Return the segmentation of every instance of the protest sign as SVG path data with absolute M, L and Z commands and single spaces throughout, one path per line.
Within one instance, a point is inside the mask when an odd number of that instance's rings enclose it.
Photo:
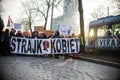
M 80 43 L 78 38 L 62 38 L 46 39 L 36 39 L 24 38 L 16 37 L 12 37 L 11 40 L 10 49 L 11 47 L 11 53 L 24 54 L 54 54 L 69 53 L 78 53 L 80 50 Z
M 14 23 L 14 29 L 21 29 L 21 24 L 19 23 Z
M 63 25 L 58 25 L 58 30 L 60 33 L 60 35 L 66 36 L 70 36 L 72 26 L 71 28 L 71 26 Z

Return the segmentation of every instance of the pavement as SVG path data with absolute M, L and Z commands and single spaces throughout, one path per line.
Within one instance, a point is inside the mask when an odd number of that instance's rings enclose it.
M 66 59 L 62 58 L 62 57 L 58 59 L 52 58 L 45 58 L 33 56 L 0 56 L 0 80 L 120 80 L 120 69 L 104 65 L 93 63 L 81 60 L 73 59 L 72 58 Z
M 101 59 L 96 59 L 88 57 L 86 57 L 82 55 L 77 55 L 75 59 L 86 61 L 99 64 L 106 65 L 112 67 L 114 67 L 120 69 L 120 63 L 113 62 L 109 61 L 99 60 Z M 33 56 L 31 55 L 19 55 L 22 56 Z M 73 55 L 68 56 L 72 58 L 73 58 Z M 46 56 L 41 56 L 44 58 Z M 20 56 L 18 55 L 13 55 L 16 56 Z M 40 55 L 39 57 L 41 57 Z M 35 55 L 34 54 L 34 56 L 35 56 Z
M 77 59 L 86 61 L 95 63 L 109 66 L 113 67 L 118 68 L 120 69 L 120 64 L 115 62 L 107 61 L 102 60 L 98 59 L 95 59 L 87 57 L 81 55 L 77 55 L 76 58 Z M 74 57 L 72 56 L 71 56 L 69 57 Z

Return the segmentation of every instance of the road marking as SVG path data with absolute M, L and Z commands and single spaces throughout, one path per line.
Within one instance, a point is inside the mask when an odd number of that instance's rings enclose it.
M 77 60 L 74 62 L 74 66 L 73 69 L 76 70 L 77 68 L 78 61 Z
M 57 66 L 61 67 L 67 64 L 67 63 L 72 61 L 72 59 L 68 59 L 63 62 L 57 63 L 59 64 L 54 65 L 55 67 L 59 67 Z

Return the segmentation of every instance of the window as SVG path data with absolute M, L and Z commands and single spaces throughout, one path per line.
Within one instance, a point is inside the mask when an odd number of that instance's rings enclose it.
M 114 35 L 120 34 L 120 23 L 118 24 L 116 24 L 112 25 L 113 32 L 113 36 Z
M 97 37 L 100 37 L 105 36 L 105 35 L 107 31 L 107 26 L 105 25 L 106 26 L 102 26 L 97 29 Z

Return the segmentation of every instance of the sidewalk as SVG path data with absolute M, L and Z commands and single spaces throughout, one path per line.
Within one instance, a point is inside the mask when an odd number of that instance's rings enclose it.
M 83 56 L 81 55 L 77 55 L 76 59 L 82 60 L 86 61 L 100 64 L 109 66 L 113 67 L 118 68 L 120 69 L 120 63 L 119 63 L 108 61 L 97 59 L 92 58 Z M 69 56 L 72 57 L 74 56 Z

